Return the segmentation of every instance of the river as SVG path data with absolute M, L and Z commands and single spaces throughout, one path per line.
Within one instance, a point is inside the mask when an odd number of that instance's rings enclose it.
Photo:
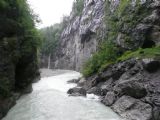
M 33 84 L 33 92 L 29 94 L 21 96 L 22 97 L 18 100 L 16 105 L 10 110 L 8 114 L 3 120 L 121 120 L 120 117 L 109 108 L 100 103 L 97 99 L 94 99 L 82 97 L 69 97 L 66 93 L 68 89 L 75 86 L 75 84 L 67 84 L 67 81 L 73 79 L 81 77 L 80 73 L 72 71 L 63 71 L 57 70 L 59 71 L 55 71 L 49 75 L 51 77 L 44 77 L 38 82 Z M 96 98 L 98 97 L 94 97 L 92 98 Z M 44 74 L 46 73 L 41 73 Z

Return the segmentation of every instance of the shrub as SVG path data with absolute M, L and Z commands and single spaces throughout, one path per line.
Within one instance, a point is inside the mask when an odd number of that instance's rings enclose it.
M 82 74 L 86 77 L 87 77 L 102 70 L 109 65 L 115 62 L 119 55 L 119 51 L 118 49 L 112 42 L 108 41 L 109 42 L 104 42 L 104 43 L 100 45 L 99 51 L 94 54 L 84 65 L 82 72 Z
M 139 48 L 138 50 L 132 51 L 127 51 L 121 56 L 116 60 L 118 61 L 123 61 L 131 58 L 135 58 L 139 59 L 144 58 L 160 58 L 160 48 L 158 45 L 157 47 L 149 48 L 144 48 L 146 49 Z

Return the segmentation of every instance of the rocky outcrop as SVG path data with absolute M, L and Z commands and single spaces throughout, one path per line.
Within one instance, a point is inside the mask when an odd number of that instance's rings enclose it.
M 115 104 L 114 104 L 112 108 L 113 108 L 114 111 L 120 114 L 127 119 L 132 120 L 153 120 L 152 117 L 152 109 L 151 105 L 145 103 L 140 101 L 141 100 L 138 100 L 128 96 L 122 96 L 121 98 L 117 100 Z
M 101 96 L 102 100 L 101 100 L 106 106 L 110 106 L 113 110 L 128 120 L 159 120 L 160 118 L 160 103 L 159 99 L 160 93 L 159 89 L 160 83 L 159 78 L 160 80 L 160 60 L 158 59 L 145 59 L 139 60 L 135 59 L 132 59 L 112 65 L 100 73 L 86 79 L 83 86 L 80 86 L 89 92 L 90 93 L 94 93 L 95 95 L 95 89 L 97 95 Z M 154 64 L 155 64 L 157 65 L 155 67 Z M 151 67 L 148 66 L 152 65 Z
M 66 27 L 61 35 L 61 39 L 60 39 L 56 54 L 53 57 L 51 61 L 51 67 L 53 68 L 70 69 L 80 71 L 82 67 L 84 62 L 88 60 L 97 49 L 99 42 L 103 39 L 105 30 L 105 24 L 103 23 L 105 2 L 104 0 L 84 0 L 84 8 L 81 16 L 75 16 L 73 10 L 71 13 L 69 21 L 69 25 Z

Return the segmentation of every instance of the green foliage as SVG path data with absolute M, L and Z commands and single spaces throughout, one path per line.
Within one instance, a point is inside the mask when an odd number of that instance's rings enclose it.
M 61 35 L 62 31 L 63 33 L 64 28 L 66 28 L 69 22 L 69 17 L 67 16 L 63 16 L 62 20 L 59 24 L 55 24 L 51 26 L 40 29 L 40 32 L 42 39 L 41 54 L 44 55 L 52 55 L 52 53 L 54 53 L 57 47 L 59 39 L 60 39 Z
M 2 10 L 8 7 L 8 3 L 4 0 L 1 0 L 0 3 L 0 10 Z
M 35 21 L 38 21 L 37 17 L 29 7 L 29 6 L 26 1 L 27 0 L 0 0 L 0 43 L 1 57 L 0 62 L 2 66 L 0 73 L 0 96 L 5 96 L 6 93 L 10 93 L 16 85 L 16 87 L 27 85 L 26 86 L 36 77 L 38 69 L 38 51 L 40 47 L 41 43 L 40 35 L 35 27 Z M 15 80 L 10 80 L 11 75 Z M 12 65 L 15 68 L 9 69 Z M 11 83 L 11 81 L 16 81 L 16 83 Z M 25 76 L 25 73 L 29 74 L 27 75 L 29 76 Z M 17 77 L 19 76 L 24 76 L 22 77 Z M 22 72 L 17 72 L 17 71 L 21 71 Z M 30 72 L 28 71 L 32 71 L 32 73 Z M 32 64 L 32 66 L 29 65 Z M 14 74 L 9 74 L 12 73 Z
M 47 55 L 52 54 L 55 50 L 57 46 L 58 41 L 60 38 L 60 37 L 62 30 L 62 24 L 55 24 L 55 25 L 48 27 L 44 28 L 40 30 L 42 38 L 43 39 L 42 44 L 41 53 Z
M 123 54 L 122 55 L 118 54 L 118 49 L 114 46 L 110 44 L 108 44 L 109 48 L 105 47 L 105 49 L 102 49 L 93 55 L 93 56 L 90 60 L 85 63 L 82 73 L 85 77 L 91 76 L 93 74 L 101 71 L 108 67 L 110 65 L 116 63 L 120 61 L 123 61 L 133 58 L 141 59 L 146 58 L 155 58 L 160 59 L 160 48 L 159 46 L 151 48 L 144 48 L 146 49 L 139 48 L 138 50 L 132 51 L 127 51 Z
M 84 65 L 82 72 L 82 74 L 86 77 L 87 77 L 102 70 L 109 65 L 115 62 L 113 61 L 116 61 L 117 57 L 118 59 L 119 53 L 118 48 L 111 42 L 107 42 L 103 43 L 101 46 L 100 44 L 100 48 L 99 51 L 94 54 Z
M 141 41 L 146 39 L 146 36 L 141 34 L 140 36 L 139 34 L 141 33 L 137 33 L 141 38 L 137 38 L 140 39 L 142 40 L 136 40 L 138 39 L 132 35 L 136 26 L 149 14 L 151 10 L 145 6 L 150 3 L 148 1 L 144 4 L 142 5 L 140 5 L 139 0 L 135 3 L 135 6 L 133 6 L 129 0 L 120 0 L 120 2 L 116 9 L 115 10 L 111 12 L 110 7 L 110 2 L 107 0 L 106 3 L 105 18 L 107 29 L 107 38 L 111 41 L 115 41 L 120 33 L 121 34 L 123 35 L 123 40 L 125 45 L 125 49 L 131 48 L 129 49 L 134 49 L 138 46 L 134 46 L 138 44 L 139 43 L 135 43 L 135 41 Z
M 117 59 L 117 61 L 122 61 L 132 58 L 142 59 L 143 58 L 160 58 L 160 47 L 155 47 L 151 48 L 144 48 L 146 49 L 139 48 L 138 50 L 134 51 L 126 51 L 122 56 Z
M 75 16 L 80 16 L 82 13 L 84 6 L 84 0 L 75 0 L 73 4 L 73 8 L 72 9 L 74 12 Z

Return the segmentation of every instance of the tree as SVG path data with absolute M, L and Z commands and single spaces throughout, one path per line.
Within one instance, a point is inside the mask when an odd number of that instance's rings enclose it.
M 0 68 L 3 70 L 3 67 L 5 67 L 7 71 L 0 71 L 0 97 L 5 95 L 5 96 L 9 94 L 11 90 L 16 89 L 20 90 L 23 89 L 31 83 L 39 74 L 38 69 L 39 69 L 38 64 L 38 52 L 40 47 L 41 41 L 39 34 L 36 28 L 35 27 L 35 21 L 37 21 L 37 17 L 29 7 L 29 6 L 26 1 L 27 0 L 0 0 L 0 58 L 1 56 L 0 63 L 5 65 Z M 13 79 L 15 80 L 11 80 L 11 76 Z

